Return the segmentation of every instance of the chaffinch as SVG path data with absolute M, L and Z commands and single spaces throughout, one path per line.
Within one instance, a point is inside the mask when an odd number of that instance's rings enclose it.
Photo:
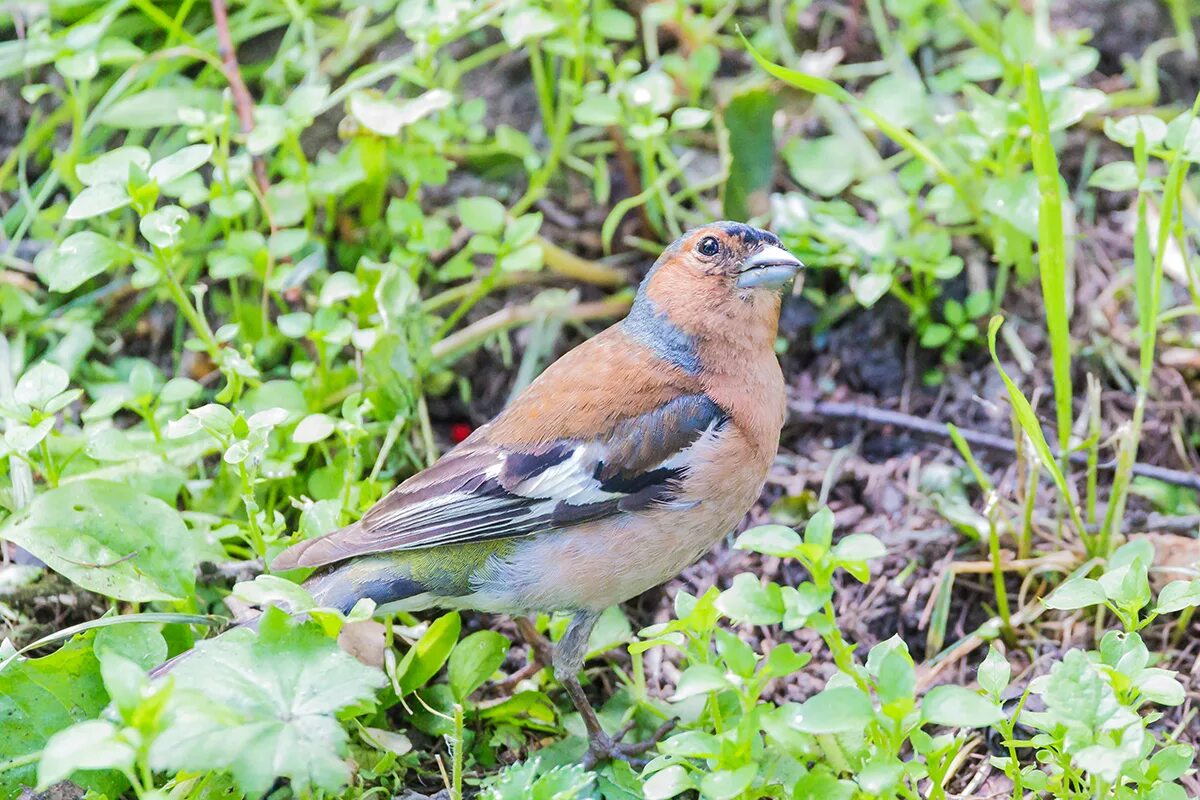
M 603 610 L 676 576 L 736 525 L 759 496 L 775 454 L 785 414 L 784 380 L 774 352 L 781 292 L 802 266 L 773 234 L 736 222 L 717 222 L 688 232 L 666 249 L 641 284 L 627 317 L 557 360 L 496 417 L 424 471 L 403 482 L 349 527 L 292 546 L 274 559 L 272 569 L 320 568 L 305 584 L 319 604 L 349 610 L 359 598 L 370 597 L 385 611 L 444 607 L 521 615 L 533 612 L 567 612 L 573 616 L 552 657 L 555 673 L 583 718 L 589 734 L 589 761 L 632 755 L 647 745 L 620 745 L 603 731 L 578 682 L 590 631 Z M 527 619 L 517 618 L 524 634 L 533 628 Z

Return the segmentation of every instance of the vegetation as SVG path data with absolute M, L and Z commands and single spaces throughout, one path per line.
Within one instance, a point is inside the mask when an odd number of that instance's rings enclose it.
M 0 797 L 258 798 L 263 797 L 705 798 L 1030 797 L 1174 800 L 1199 793 L 1194 668 L 1200 586 L 1197 487 L 1200 280 L 1193 164 L 1200 156 L 1193 4 L 960 0 L 617 2 L 593 0 L 222 1 L 86 0 L 0 8 L 0 504 Z M 680 720 L 644 766 L 619 762 L 583 770 L 583 723 L 504 620 L 472 614 L 374 616 L 368 601 L 347 615 L 313 606 L 294 574 L 272 575 L 263 566 L 287 544 L 343 526 L 494 413 L 560 352 L 624 313 L 643 268 L 683 229 L 724 216 L 773 228 L 810 269 L 785 308 L 779 348 L 798 409 L 766 496 L 746 530 L 670 587 L 605 615 L 593 635 L 590 689 L 607 729 L 646 733 Z M 280 600 L 308 612 L 301 622 L 277 610 L 198 649 L 194 645 L 246 610 Z M 902 429 L 916 415 L 949 421 L 944 442 L 921 443 Z M 886 433 L 847 428 L 876 408 L 892 410 Z M 151 680 L 146 670 L 186 652 L 169 677 Z M 556 638 L 566 620 L 541 618 L 537 625 Z M 825 400 L 859 405 L 839 418 Z

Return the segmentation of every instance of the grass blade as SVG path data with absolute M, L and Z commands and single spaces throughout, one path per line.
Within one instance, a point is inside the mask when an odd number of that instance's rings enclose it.
M 1072 406 L 1071 353 L 1066 278 L 1067 265 L 1062 220 L 1063 207 L 1057 158 L 1050 137 L 1048 121 L 1037 74 L 1032 65 L 1025 65 L 1024 79 L 1031 130 L 1030 144 L 1039 193 L 1038 236 L 1039 272 L 1052 357 L 1054 394 L 1059 448 L 1064 471 L 1069 457 L 1069 444 L 1073 421 Z

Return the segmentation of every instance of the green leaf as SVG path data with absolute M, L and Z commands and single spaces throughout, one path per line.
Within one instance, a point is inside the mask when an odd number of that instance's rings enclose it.
M 793 719 L 793 725 L 798 731 L 816 735 L 861 731 L 874 719 L 874 710 L 868 697 L 855 687 L 843 686 L 824 690 L 801 704 Z
M 1112 191 L 1129 191 L 1136 188 L 1139 181 L 1135 164 L 1129 161 L 1118 161 L 1101 166 L 1089 178 L 1087 186 Z
M 1115 569 L 1109 568 L 1097 581 L 1110 601 L 1127 610 L 1133 611 L 1140 610 L 1150 602 L 1151 596 L 1146 565 L 1140 560 L 1136 560 L 1131 563 Z
M 1157 603 L 1154 609 L 1154 613 L 1159 614 L 1176 612 L 1191 607 L 1200 606 L 1200 579 L 1192 579 L 1190 580 L 1176 580 L 1169 583 L 1164 587 L 1158 596 Z
M 695 785 L 686 769 L 678 763 L 667 767 L 655 773 L 647 779 L 643 787 L 643 791 L 645 800 L 670 800 L 686 791 L 694 789 Z
M 80 586 L 103 595 L 127 601 L 180 600 L 191 597 L 195 580 L 195 564 L 190 543 L 192 539 L 176 510 L 160 500 L 139 493 L 126 485 L 98 480 L 80 480 L 39 494 L 31 505 L 9 519 L 0 531 L 0 537 L 13 541 Z
M 741 573 L 734 577 L 731 587 L 720 594 L 716 601 L 716 608 L 735 622 L 758 625 L 776 624 L 783 619 L 784 605 L 779 585 L 772 583 L 764 587 L 757 576 L 749 573 Z
M 811 654 L 806 652 L 797 653 L 789 642 L 774 646 L 766 657 L 763 673 L 766 677 L 773 678 L 786 677 L 798 671 L 808 664 L 812 658 Z
M 834 526 L 834 517 L 828 506 L 824 506 L 813 515 L 805 526 L 804 543 L 826 549 L 830 548 Z
M 1003 719 L 1004 715 L 999 705 L 994 701 L 960 686 L 950 685 L 936 686 L 925 695 L 921 707 L 922 717 L 925 722 L 954 727 L 984 727 L 992 725 Z
M 52 735 L 74 724 L 96 717 L 109 701 L 101 681 L 99 665 L 93 654 L 91 641 L 76 638 L 51 655 L 39 659 L 17 660 L 0 669 L 0 771 L 0 797 L 16 797 L 22 794 L 22 786 L 36 786 L 37 756 Z M 78 784 L 117 797 L 125 785 L 124 779 L 113 773 L 79 775 Z
M 65 220 L 81 220 L 102 215 L 129 205 L 131 201 L 128 193 L 123 185 L 115 183 L 103 183 L 92 186 L 87 186 L 72 200 L 65 214 Z
M 614 98 L 605 94 L 592 94 L 587 96 L 572 110 L 575 121 L 581 125 L 606 127 L 620 123 L 622 111 L 620 103 Z
M 1067 279 L 1067 255 L 1064 241 L 1062 183 L 1037 73 L 1032 65 L 1026 63 L 1024 75 L 1031 131 L 1030 145 L 1039 194 L 1038 229 L 1039 271 L 1047 329 L 1051 346 L 1053 386 L 1060 452 L 1068 451 L 1073 422 L 1071 360 Z
M 263 615 L 257 636 L 244 628 L 198 644 L 194 653 L 178 663 L 169 675 L 176 686 L 165 707 L 167 726 L 151 745 L 150 760 L 155 770 L 230 771 L 245 794 L 261 797 L 280 776 L 289 779 L 295 792 L 304 796 L 318 789 L 333 794 L 348 781 L 351 772 L 341 757 L 346 753 L 347 734 L 334 716 L 338 711 L 368 699 L 385 683 L 383 675 L 348 656 L 313 623 L 296 624 L 286 613 L 272 607 Z
M 852 561 L 861 562 L 884 557 L 887 553 L 886 548 L 878 538 L 873 535 L 864 533 L 855 533 L 845 536 L 837 542 L 832 551 L 833 557 L 840 562 Z
M 848 158 L 847 147 L 840 136 L 826 136 L 809 139 L 797 138 L 789 141 L 782 152 L 792 175 L 801 186 L 824 197 L 832 197 L 842 193 L 857 177 L 857 166 L 852 158 Z
M 53 362 L 42 360 L 26 371 L 17 382 L 13 396 L 19 402 L 35 408 L 42 408 L 52 399 L 64 391 L 69 384 L 69 377 L 66 371 Z
M 133 767 L 136 755 L 134 748 L 120 737 L 119 729 L 111 722 L 104 720 L 93 720 L 83 722 L 54 734 L 47 743 L 41 757 L 38 773 L 38 790 L 44 790 L 54 784 L 66 779 L 78 770 L 128 770 Z
M 194 87 L 190 85 L 160 86 L 121 98 L 100 114 L 98 121 L 105 126 L 122 129 L 161 128 L 180 124 L 179 112 L 184 109 L 198 109 L 215 113 L 221 109 L 222 95 L 220 90 Z
M 1068 513 L 1074 526 L 1081 537 L 1087 536 L 1086 529 L 1073 498 L 1065 477 L 1056 463 L 1037 416 L 1029 402 L 1013 382 L 1001 365 L 996 348 L 996 337 L 1003 320 L 998 314 L 992 318 L 989 324 L 988 335 L 989 350 L 993 361 L 1004 383 L 1015 415 L 1021 428 L 1031 440 L 1042 466 L 1049 472 L 1061 496 L 1066 503 Z
M 736 549 L 752 551 L 781 558 L 795 557 L 795 551 L 802 543 L 801 537 L 792 529 L 783 525 L 768 524 L 755 527 L 746 531 L 739 536 L 735 545 Z
M 292 435 L 292 441 L 301 444 L 310 444 L 322 441 L 329 437 L 336 429 L 336 420 L 328 415 L 320 413 L 306 415 L 296 426 Z
M 672 702 L 679 702 L 698 695 L 722 691 L 733 688 L 725 672 L 716 666 L 702 663 L 690 665 L 680 676 L 674 695 L 668 699 Z
M 449 657 L 448 670 L 448 682 L 456 700 L 461 703 L 495 673 L 506 657 L 510 644 L 508 639 L 495 631 L 481 630 L 467 636 L 456 646 Z
M 723 111 L 724 122 L 729 134 L 729 146 L 732 159 L 724 195 L 724 215 L 730 219 L 745 219 L 757 212 L 765 209 L 775 170 L 776 152 L 772 121 L 778 104 L 776 93 L 769 88 L 757 87 L 740 92 L 731 99 Z
M 741 795 L 751 784 L 758 773 L 758 766 L 755 762 L 733 770 L 723 769 L 705 774 L 700 785 L 702 796 L 714 800 L 731 800 Z
M 1124 116 L 1120 120 L 1109 117 L 1104 118 L 1104 133 L 1112 140 L 1129 148 L 1134 148 L 1140 131 L 1144 135 L 1146 147 L 1153 148 L 1162 143 L 1166 137 L 1168 130 L 1167 123 L 1156 116 L 1147 114 Z
M 213 148 L 211 144 L 196 144 L 187 146 L 155 162 L 148 170 L 149 177 L 161 185 L 166 185 L 194 171 L 207 164 L 213 153 Z
M 456 205 L 457 214 L 464 225 L 473 232 L 494 235 L 499 235 L 504 227 L 506 216 L 505 207 L 498 201 L 490 197 L 481 196 L 475 197 L 460 198 Z
M 38 275 L 51 291 L 65 293 L 73 290 L 91 278 L 110 269 L 128 262 L 128 256 L 118 244 L 107 237 L 92 231 L 81 231 L 69 236 L 56 248 L 46 260 L 39 260 L 37 268 Z
M 159 248 L 167 248 L 176 246 L 179 242 L 183 224 L 189 217 L 188 212 L 179 206 L 168 205 L 149 213 L 139 221 L 139 229 L 145 239 L 152 245 Z
M 1007 660 L 994 645 L 989 645 L 988 653 L 978 670 L 978 683 L 993 698 L 998 699 L 1008 684 L 1011 676 L 1011 666 Z
M 88 187 L 103 183 L 114 183 L 123 184 L 128 180 L 130 167 L 134 166 L 143 171 L 149 167 L 151 159 L 149 152 L 143 148 L 134 146 L 123 146 L 110 151 L 87 163 L 77 165 L 76 174 L 81 182 Z
M 448 659 L 457 642 L 462 625 L 458 612 L 449 612 L 433 622 L 422 637 L 408 652 L 397 667 L 397 673 L 402 694 L 407 694 L 424 685 L 438 672 Z
M 1106 598 L 1103 588 L 1097 581 L 1087 578 L 1078 577 L 1068 580 L 1059 586 L 1047 597 L 1042 602 L 1048 607 L 1063 610 L 1070 610 L 1087 607 L 1104 603 Z

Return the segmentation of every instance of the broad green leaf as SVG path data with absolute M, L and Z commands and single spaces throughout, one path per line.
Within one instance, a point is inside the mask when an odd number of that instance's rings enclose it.
M 1176 580 L 1169 583 L 1163 588 L 1159 595 L 1154 610 L 1156 614 L 1170 613 L 1200 605 L 1200 579 L 1193 579 L 1189 580 Z
M 162 501 L 142 494 L 126 485 L 98 480 L 81 480 L 39 494 L 31 505 L 9 519 L 0 531 L 0 538 L 13 541 L 83 588 L 117 599 L 138 602 L 184 599 L 192 596 L 195 579 L 195 565 L 191 545 L 192 539 L 176 510 Z
M 66 293 L 73 290 L 91 278 L 112 268 L 128 262 L 129 258 L 125 251 L 115 242 L 103 235 L 92 231 L 81 231 L 69 236 L 44 260 L 39 260 L 37 268 L 39 276 L 51 291 Z
M 826 506 L 824 506 L 813 515 L 805 526 L 804 539 L 806 544 L 813 545 L 826 549 L 830 548 L 835 521 L 831 510 Z
M 66 390 L 69 383 L 69 376 L 63 368 L 53 362 L 42 360 L 30 368 L 18 379 L 13 396 L 18 402 L 41 409 L 53 398 Z
M 190 85 L 176 86 L 159 86 L 119 99 L 99 115 L 99 122 L 109 127 L 124 129 L 157 128 L 180 125 L 180 111 L 186 109 L 198 109 L 208 112 L 217 112 L 221 109 L 222 97 L 220 90 L 194 87 Z
M 733 97 L 723 111 L 725 125 L 729 132 L 729 145 L 732 158 L 724 195 L 724 215 L 731 219 L 745 219 L 765 208 L 775 172 L 776 152 L 772 120 L 777 107 L 776 93 L 768 88 L 758 87 L 740 92 Z
M 999 698 L 1001 694 L 1008 684 L 1011 676 L 1011 666 L 1007 660 L 994 645 L 989 645 L 988 653 L 978 670 L 978 681 L 980 686 L 994 698 Z
M 866 561 L 880 558 L 886 555 L 886 549 L 877 537 L 864 533 L 855 533 L 842 537 L 833 548 L 832 554 L 837 561 Z
M 801 537 L 792 529 L 783 525 L 768 524 L 755 527 L 744 532 L 738 536 L 735 548 L 742 550 L 747 550 L 782 558 L 795 557 L 795 551 L 802 543 Z
M 1087 607 L 1104 603 L 1106 598 L 1103 587 L 1095 580 L 1080 577 L 1068 580 L 1055 589 L 1051 594 L 1042 601 L 1047 607 L 1063 610 L 1070 610 Z
M 1156 116 L 1147 114 L 1124 116 L 1118 120 L 1111 117 L 1104 118 L 1104 132 L 1112 140 L 1131 149 L 1135 146 L 1139 132 L 1144 135 L 1146 145 L 1151 148 L 1156 147 L 1164 141 L 1168 132 L 1168 127 L 1166 122 Z
M 503 662 L 509 649 L 510 643 L 508 639 L 495 631 L 482 630 L 471 634 L 458 643 L 450 655 L 447 669 L 448 681 L 456 700 L 462 702 L 494 674 Z
M 293 441 L 300 444 L 309 444 L 322 441 L 330 436 L 334 432 L 336 425 L 336 420 L 328 415 L 321 413 L 307 415 L 298 423 L 292 434 Z
M 92 186 L 103 183 L 114 183 L 123 184 L 128 180 L 130 167 L 135 166 L 144 171 L 149 167 L 151 160 L 149 152 L 143 148 L 134 146 L 123 146 L 110 151 L 87 163 L 77 165 L 76 174 L 81 182 L 87 186 Z
M 1111 191 L 1130 191 L 1137 187 L 1139 181 L 1135 164 L 1129 161 L 1118 161 L 1103 165 L 1089 176 L 1088 186 Z
M 705 774 L 701 781 L 700 788 L 703 797 L 713 800 L 731 800 L 742 795 L 750 785 L 758 773 L 758 766 L 755 762 L 736 769 L 721 769 Z
M 422 637 L 408 652 L 397 667 L 401 692 L 407 694 L 424 685 L 437 673 L 446 662 L 457 642 L 461 626 L 460 615 L 456 612 L 449 612 L 433 622 Z
M 97 717 L 109 701 L 101 681 L 99 664 L 93 654 L 91 641 L 76 638 L 52 654 L 43 658 L 13 661 L 0 670 L 0 772 L 0 797 L 19 797 L 23 786 L 35 786 L 38 755 L 52 735 L 74 724 Z M 125 785 L 122 777 L 111 773 L 91 773 L 77 777 L 78 783 L 116 797 Z
M 348 105 L 350 115 L 365 128 L 381 136 L 396 136 L 401 129 L 433 113 L 449 107 L 453 100 L 453 95 L 443 89 L 433 89 L 409 101 L 394 101 L 373 91 L 361 90 L 351 94 Z
M 700 663 L 690 666 L 680 675 L 674 695 L 670 698 L 671 702 L 679 702 L 698 695 L 713 692 L 717 692 L 732 688 L 731 684 L 724 671 L 714 665 Z
M 808 664 L 812 658 L 811 654 L 806 652 L 797 653 L 789 642 L 774 646 L 767 656 L 764 664 L 763 673 L 766 677 L 775 678 L 785 677 L 798 671 Z
M 695 788 L 695 784 L 691 779 L 688 772 L 683 766 L 676 764 L 667 767 L 651 775 L 646 781 L 643 787 L 645 800 L 669 800 L 680 795 L 684 792 Z
M 593 94 L 585 97 L 573 110 L 573 116 L 580 125 L 599 126 L 608 126 L 617 124 L 621 118 L 622 110 L 619 101 L 606 94 Z
M 102 183 L 91 186 L 87 186 L 72 200 L 65 214 L 66 220 L 81 220 L 102 215 L 129 205 L 131 201 L 130 196 L 123 185 L 116 183 Z
M 54 734 L 47 743 L 41 757 L 38 772 L 38 789 L 44 790 L 54 784 L 66 779 L 77 771 L 111 770 L 122 771 L 132 769 L 136 756 L 134 748 L 120 736 L 120 731 L 113 723 L 106 720 L 90 720 L 78 724 Z
M 155 162 L 148 170 L 149 177 L 161 185 L 166 185 L 196 170 L 208 162 L 212 155 L 213 149 L 212 144 L 196 144 L 187 146 Z
M 505 207 L 498 201 L 492 198 L 484 196 L 461 198 L 456 203 L 457 214 L 464 225 L 473 232 L 495 235 L 499 235 L 504 227 L 506 212 Z
M 145 239 L 152 245 L 159 248 L 166 248 L 173 247 L 179 244 L 182 227 L 189 217 L 188 212 L 179 206 L 168 205 L 149 213 L 139 221 L 139 229 Z
M 198 644 L 195 653 L 180 661 L 168 675 L 176 686 L 166 705 L 167 725 L 151 746 L 150 761 L 156 770 L 230 771 L 245 794 L 261 797 L 277 778 L 288 778 L 297 794 L 306 795 L 318 790 L 333 794 L 351 778 L 349 768 L 341 758 L 346 753 L 347 734 L 334 715 L 342 709 L 369 699 L 385 682 L 382 673 L 361 664 L 343 651 L 313 623 L 296 623 L 285 613 L 272 607 L 263 615 L 257 636 L 243 628 Z
M 792 175 L 800 185 L 824 197 L 833 197 L 844 191 L 853 181 L 857 175 L 857 166 L 852 158 L 848 158 L 845 143 L 839 136 L 826 136 L 808 139 L 802 138 L 793 139 L 784 147 L 783 154 Z
M 992 700 L 960 686 L 950 685 L 936 686 L 926 694 L 921 705 L 922 718 L 927 722 L 935 724 L 956 727 L 987 727 L 999 721 L 1005 717 L 998 704 Z
M 758 577 L 749 573 L 741 573 L 734 577 L 732 586 L 720 594 L 716 601 L 717 609 L 736 622 L 756 625 L 775 624 L 782 620 L 784 612 L 784 605 L 780 588 L 777 584 L 771 583 L 764 586 Z
M 801 704 L 793 719 L 793 725 L 797 730 L 813 735 L 862 731 L 874 717 L 874 710 L 869 699 L 859 689 L 852 687 L 837 687 L 824 690 Z

